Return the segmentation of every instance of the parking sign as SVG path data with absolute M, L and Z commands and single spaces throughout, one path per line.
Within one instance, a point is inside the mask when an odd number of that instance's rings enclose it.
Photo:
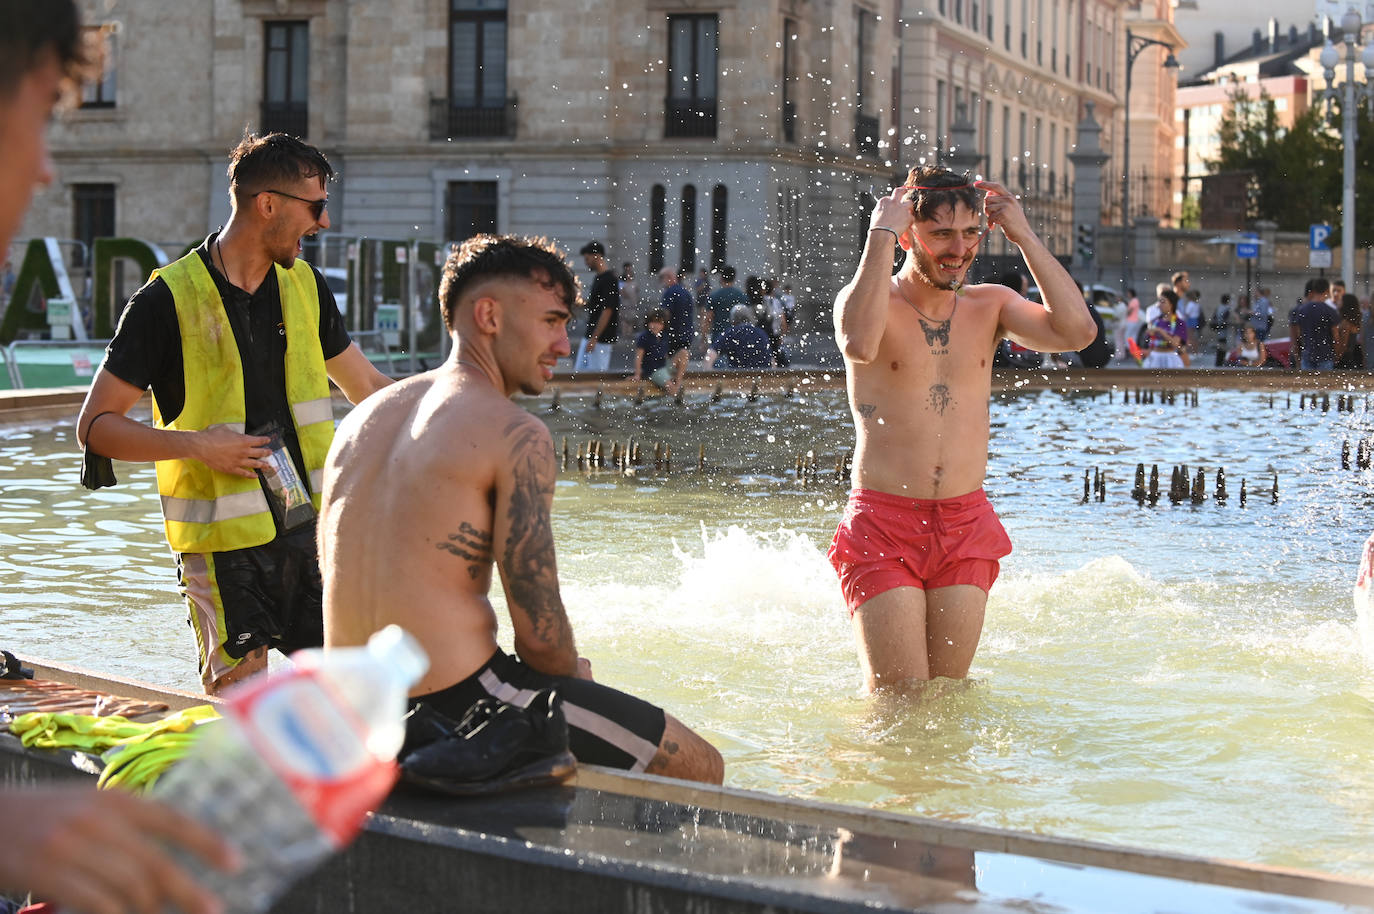
M 1332 252 L 1326 242 L 1333 228 L 1328 224 L 1312 224 L 1309 228 L 1309 268 L 1330 268 L 1332 264 Z

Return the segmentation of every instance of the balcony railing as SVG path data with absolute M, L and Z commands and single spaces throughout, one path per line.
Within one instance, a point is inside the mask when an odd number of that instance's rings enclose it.
M 665 100 L 665 138 L 715 138 L 717 134 L 717 98 L 674 99 L 670 97 Z
M 301 138 L 307 138 L 309 114 L 307 102 L 275 102 L 263 101 L 261 109 L 261 123 L 260 128 L 263 133 L 273 133 L 278 132 Z
M 879 129 L 879 119 L 874 116 L 869 116 L 862 114 L 856 114 L 855 121 L 855 147 L 860 154 L 870 155 L 874 156 L 878 155 Z
M 502 102 L 474 105 L 452 103 L 450 99 L 430 97 L 430 139 L 436 141 L 460 138 L 510 138 L 516 135 L 518 98 L 511 97 Z

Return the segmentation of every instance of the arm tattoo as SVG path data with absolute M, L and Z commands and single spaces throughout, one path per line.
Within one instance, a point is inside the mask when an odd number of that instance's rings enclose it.
M 868 419 L 872 417 L 876 411 L 877 407 L 873 404 L 863 403 L 858 403 L 856 409 L 856 410 L 862 418 Z
M 491 547 L 492 537 L 489 531 L 479 530 L 465 521 L 460 524 L 459 532 L 450 534 L 447 542 L 436 543 L 435 547 L 465 559 L 470 563 L 467 570 L 471 578 L 477 579 L 491 561 Z
M 559 594 L 551 523 L 548 504 L 552 496 L 556 474 L 552 447 L 531 429 L 527 420 L 517 420 L 505 429 L 512 466 L 513 484 L 509 504 L 508 518 L 510 527 L 503 558 L 504 571 L 511 596 L 527 615 L 538 640 L 552 647 L 570 646 L 572 642 L 570 627 Z

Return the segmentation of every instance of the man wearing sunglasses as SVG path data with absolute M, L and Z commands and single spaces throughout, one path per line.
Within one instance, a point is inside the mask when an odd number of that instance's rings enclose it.
M 228 224 L 183 258 L 162 268 L 130 300 L 78 419 L 78 438 L 91 455 L 130 461 L 155 461 L 168 541 L 177 558 L 179 578 L 197 641 L 204 689 L 210 694 L 265 668 L 268 648 L 290 651 L 322 644 L 322 595 L 314 538 L 324 463 L 334 432 L 330 379 L 354 404 L 389 383 L 351 340 L 322 274 L 300 258 L 303 239 L 329 227 L 327 184 L 334 170 L 319 150 L 290 135 L 246 136 L 231 153 L 228 171 L 232 212 Z M 154 423 L 151 427 L 125 416 L 149 387 L 153 391 Z
M 966 677 L 981 634 L 987 594 L 1011 545 L 982 489 L 988 452 L 991 366 L 999 341 L 1005 337 L 1038 351 L 1078 351 L 1093 341 L 1096 328 L 1076 283 L 1032 231 L 1016 198 L 999 183 L 973 180 L 938 166 L 912 168 L 906 184 L 876 202 L 857 275 L 837 296 L 834 313 L 837 341 L 845 359 L 856 442 L 851 496 L 829 552 L 850 611 L 867 690 L 897 687 L 938 677 Z M 962 285 L 983 238 L 994 224 L 1019 250 L 1046 303 L 1034 304 L 1003 285 Z M 895 248 L 907 252 L 901 268 L 893 275 Z

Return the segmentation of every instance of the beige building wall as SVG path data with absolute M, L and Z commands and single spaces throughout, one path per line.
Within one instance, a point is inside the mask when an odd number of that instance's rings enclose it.
M 88 20 L 113 27 L 118 88 L 115 107 L 76 111 L 55 126 L 51 139 L 60 179 L 38 198 L 23 234 L 73 234 L 72 184 L 114 184 L 117 231 L 179 248 L 221 225 L 228 216 L 226 154 L 243 132 L 262 123 L 266 23 L 308 21 L 310 55 L 308 140 L 323 148 L 340 173 L 330 203 L 333 237 L 445 240 L 450 181 L 492 182 L 498 231 L 548 235 L 571 252 L 593 237 L 608 244 L 611 262 L 629 261 L 648 273 L 654 195 L 663 193 L 664 262 L 709 265 L 712 248 L 712 200 L 718 186 L 727 195 L 725 258 L 742 272 L 785 276 L 806 293 L 818 315 L 851 274 L 863 237 L 869 194 L 885 192 L 914 162 L 945 157 L 960 109 L 972 120 L 980 171 L 1015 188 L 1055 254 L 1073 250 L 1071 154 L 1087 101 L 1094 104 L 1109 152 L 1120 148 L 1121 0 L 735 0 L 510 0 L 507 23 L 507 95 L 514 100 L 514 128 L 503 135 L 452 139 L 435 128 L 431 111 L 449 95 L 449 0 L 82 0 Z M 717 130 L 709 137 L 665 137 L 670 15 L 713 14 L 718 20 Z M 1133 157 L 1171 156 L 1174 124 L 1168 90 L 1151 86 L 1149 59 L 1137 61 L 1133 129 Z M 860 150 L 855 127 L 859 115 L 877 119 L 876 149 Z M 696 230 L 683 238 L 683 192 L 696 196 Z M 784 92 L 796 115 L 790 138 L 783 123 Z M 1015 254 L 996 237 L 989 252 Z
M 87 21 L 111 29 L 118 87 L 114 107 L 74 110 L 51 133 L 59 180 L 40 195 L 21 234 L 70 237 L 74 231 L 72 189 L 77 183 L 114 185 L 116 232 L 163 243 L 170 255 L 228 219 L 226 154 L 246 130 L 261 125 L 267 22 L 307 21 L 310 56 L 307 140 L 322 148 L 341 175 L 331 191 L 332 236 L 442 240 L 446 232 L 445 194 L 450 181 L 494 181 L 499 231 L 548 235 L 573 252 L 591 237 L 607 243 L 612 261 L 630 260 L 647 273 L 651 203 L 657 186 L 665 196 L 665 262 L 710 262 L 712 193 L 721 186 L 728 202 L 725 256 L 743 273 L 786 275 L 826 307 L 853 267 L 866 218 L 860 194 L 889 182 L 897 0 L 511 0 L 507 14 L 507 94 L 515 100 L 515 127 L 504 136 L 452 139 L 432 128 L 431 106 L 448 98 L 449 0 L 82 0 Z M 717 129 L 714 137 L 665 137 L 669 15 L 712 14 L 718 16 Z M 862 155 L 856 147 L 854 116 L 862 76 L 865 114 L 879 118 L 879 149 Z M 784 138 L 783 45 L 792 60 L 789 90 L 797 117 L 792 138 Z M 696 232 L 683 239 L 681 198 L 686 187 L 697 195 Z M 868 16 L 864 74 L 858 73 L 857 10 Z
M 1131 95 L 1126 127 L 1131 131 L 1129 172 L 1133 178 L 1145 178 L 1144 184 L 1133 181 L 1131 192 L 1131 207 L 1136 218 L 1156 219 L 1164 226 L 1175 226 L 1175 150 L 1178 138 L 1176 116 L 1177 70 L 1164 67 L 1170 51 L 1164 47 L 1152 45 L 1140 48 L 1131 71 Z M 1126 77 L 1125 69 L 1129 64 L 1125 45 L 1127 27 L 1134 35 L 1166 43 L 1176 51 L 1183 49 L 1186 43 L 1173 24 L 1173 0 L 1142 0 L 1138 7 L 1126 13 L 1121 34 L 1120 79 L 1124 88 Z
M 1034 226 L 1055 254 L 1069 255 L 1073 242 L 1072 211 L 1073 170 L 1068 157 L 1077 143 L 1076 130 L 1090 100 L 1096 105 L 1098 119 L 1107 127 L 1118 105 L 1111 90 L 1110 45 L 1119 6 L 1115 0 L 929 0 L 904 0 L 899 151 L 904 166 L 922 160 L 957 161 L 966 150 L 953 149 L 952 126 L 962 110 L 975 129 L 973 154 L 981 158 L 977 171 L 1018 191 Z M 1016 250 L 996 233 L 986 243 L 986 252 L 1012 258 Z

